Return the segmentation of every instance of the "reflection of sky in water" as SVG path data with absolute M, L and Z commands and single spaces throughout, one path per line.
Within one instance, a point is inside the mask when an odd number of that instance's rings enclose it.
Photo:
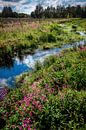
M 70 45 L 65 45 L 61 47 L 63 48 L 56 48 L 43 51 L 38 51 L 33 55 L 24 56 L 23 60 L 21 62 L 16 56 L 15 61 L 13 67 L 9 68 L 5 67 L 0 68 L 0 86 L 5 86 L 7 85 L 11 87 L 15 85 L 15 77 L 23 73 L 24 72 L 32 70 L 32 68 L 34 68 L 35 63 L 38 61 L 43 62 L 43 61 L 47 56 L 54 55 L 58 53 L 62 50 L 68 48 L 70 48 L 76 45 L 76 46 L 80 45 L 84 45 L 86 41 L 82 41 L 78 42 L 74 43 L 76 44 Z
M 82 36 L 86 36 L 86 33 L 79 31 L 76 32 L 78 33 Z
M 27 65 L 20 62 L 20 65 L 16 60 L 14 63 L 14 66 L 10 68 L 4 67 L 0 68 L 0 82 L 1 86 L 4 85 L 2 86 L 6 85 L 6 83 L 9 85 L 13 85 L 14 83 L 14 77 L 21 74 L 22 73 L 30 69 L 32 69 L 27 66 Z

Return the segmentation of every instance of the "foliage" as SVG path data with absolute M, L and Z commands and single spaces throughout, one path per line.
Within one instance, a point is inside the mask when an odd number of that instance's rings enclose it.
M 86 6 L 84 7 L 79 6 L 81 5 L 74 6 L 70 6 L 70 5 L 66 7 L 62 6 L 56 6 L 56 8 L 51 6 L 49 6 L 45 9 L 42 9 L 44 8 L 40 5 L 37 5 L 35 11 L 31 12 L 31 17 L 36 18 L 75 18 L 79 17 L 86 18 Z
M 45 103 L 43 111 L 40 113 L 38 113 L 38 122 L 37 127 L 42 130 L 49 129 L 49 130 L 51 129 L 55 130 L 60 129 L 78 129 L 83 126 L 84 126 L 85 121 L 85 117 L 84 115 L 86 111 L 86 97 L 85 99 L 86 93 L 79 92 L 75 91 L 69 89 L 69 90 L 64 89 L 62 92 L 60 92 L 58 96 L 50 95 L 49 96 L 49 97 L 46 103 Z
M 43 63 L 43 66 L 48 68 L 48 67 L 54 63 L 55 63 L 55 62 L 57 58 L 56 56 L 50 56 L 46 58 Z
M 0 121 L 3 121 L 3 125 L 0 124 L 0 128 L 2 127 L 3 130 L 14 130 L 18 129 L 23 130 L 28 130 L 32 129 L 43 130 L 51 129 L 55 130 L 60 129 L 72 129 L 77 130 L 86 128 L 85 116 L 86 110 L 86 66 L 86 46 L 79 45 L 79 48 L 64 50 L 63 52 L 58 55 L 52 56 L 46 58 L 43 63 L 37 62 L 35 66 L 35 70 L 29 73 L 28 72 L 20 76 L 17 80 L 17 87 L 15 90 L 11 90 L 4 100 L 4 101 L 0 102 Z M 24 54 L 33 53 L 36 49 L 51 48 L 60 47 L 65 44 L 65 45 L 82 40 L 86 38 L 85 36 L 81 36 L 77 31 L 86 32 L 86 19 L 71 19 L 69 20 L 51 20 L 37 21 L 29 23 L 25 21 L 15 21 L 11 22 L 1 21 L 0 28 L 0 66 L 4 66 L 11 67 L 13 64 L 13 57 L 18 56 L 22 59 Z
M 33 18 L 39 18 L 37 19 L 46 18 L 86 18 L 86 6 L 82 7 L 80 5 L 74 6 L 70 6 L 70 5 L 66 7 L 62 6 L 56 6 L 56 8 L 51 6 L 49 6 L 46 8 L 44 9 L 39 3 L 39 6 L 38 4 L 33 12 L 31 12 L 30 16 Z M 29 15 L 23 13 L 13 12 L 11 8 L 12 7 L 3 7 L 2 13 L 0 13 L 0 17 L 9 18 L 7 17 L 20 18 L 29 18 Z
M 4 7 L 2 13 L 2 17 L 13 17 L 13 13 L 11 7 Z
M 86 80 L 86 55 L 85 46 L 83 46 L 83 49 L 78 47 L 76 51 L 72 49 L 70 50 L 64 51 L 58 56 L 51 56 L 45 59 L 44 63 L 43 64 L 39 63 L 36 64 L 36 70 L 35 70 L 30 73 L 26 73 L 20 76 L 20 77 L 17 81 L 17 87 L 15 90 L 11 90 L 3 102 L 0 102 L 0 106 L 1 120 L 2 120 L 6 121 L 5 125 L 1 126 L 3 130 L 10 130 L 12 129 L 17 130 L 15 129 L 21 130 L 25 129 L 26 130 L 30 129 L 33 130 L 35 129 L 40 130 L 49 130 L 53 129 L 54 130 L 61 129 L 66 130 L 64 129 L 80 130 L 86 128 L 86 121 L 85 123 L 86 117 L 85 118 L 86 108 L 86 86 L 85 88 Z
M 21 13 L 13 12 L 10 6 L 7 7 L 6 5 L 5 8 L 4 6 L 1 14 L 0 17 L 5 18 L 11 17 L 12 18 L 23 18 L 28 17 L 28 15 L 23 13 Z
M 43 34 L 39 37 L 39 41 L 41 41 L 47 43 L 45 42 L 53 43 L 51 42 L 56 42 L 56 37 L 51 33 L 47 34 L 49 33 L 45 33 Z
M 43 82 L 48 83 L 49 83 L 50 86 L 59 86 L 59 87 L 63 85 L 64 84 L 68 85 L 69 86 L 78 90 L 82 89 L 86 89 L 85 87 L 86 81 L 86 67 L 85 69 L 86 64 L 86 60 L 85 53 L 86 53 L 84 50 L 83 52 L 83 56 L 84 54 L 83 58 L 81 57 L 80 59 L 80 55 L 78 58 L 78 55 L 82 54 L 80 53 L 82 52 L 78 52 L 73 54 L 73 52 L 69 53 L 69 54 L 59 58 L 54 62 L 56 63 L 52 63 L 51 61 L 51 66 L 47 67 L 49 68 L 44 71 L 48 72 L 45 74 Z M 48 61 L 47 59 L 45 63 L 44 61 L 45 64 L 49 62 Z M 70 58 L 71 56 L 71 60 Z
M 86 29 L 85 19 L 70 20 L 66 20 L 58 21 L 60 20 L 44 21 L 46 20 L 40 21 L 32 22 L 28 24 L 28 21 L 22 21 L 20 18 L 19 20 L 13 19 L 8 19 L 8 21 L 1 19 L 0 22 L 0 62 L 1 66 L 3 64 L 4 66 L 4 62 L 3 58 L 6 57 L 5 59 L 9 59 L 11 63 L 13 63 L 12 60 L 12 56 L 13 58 L 16 54 L 17 55 L 20 57 L 27 53 L 35 53 L 33 52 L 37 49 L 47 49 L 51 48 L 60 47 L 65 44 L 71 44 L 71 43 L 79 41 L 85 39 L 85 36 L 82 36 L 78 33 L 76 32 L 81 31 L 85 31 Z M 7 65 L 8 66 L 9 66 L 8 62 Z M 77 27 L 77 28 L 75 27 L 76 25 Z M 9 57 L 8 55 L 9 53 Z

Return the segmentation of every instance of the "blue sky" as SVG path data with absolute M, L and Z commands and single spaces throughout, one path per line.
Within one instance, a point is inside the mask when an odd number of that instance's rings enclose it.
M 66 5 L 70 5 L 68 4 L 73 5 L 78 5 L 76 4 L 86 5 L 86 0 L 0 0 L 0 12 L 4 5 L 5 6 L 11 6 L 12 7 L 14 11 L 27 13 L 27 14 L 34 10 L 36 5 L 39 4 L 43 5 L 45 7 L 49 6 L 53 5 L 51 6 L 64 5 L 62 4 Z

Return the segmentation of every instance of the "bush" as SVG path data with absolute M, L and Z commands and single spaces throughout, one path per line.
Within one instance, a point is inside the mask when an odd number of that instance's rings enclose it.
M 86 51 L 81 51 L 79 55 L 79 58 L 86 58 Z
M 44 67 L 48 67 L 54 63 L 56 61 L 57 57 L 58 56 L 52 56 L 48 57 L 44 60 L 43 65 Z
M 52 130 L 62 129 L 64 130 L 65 129 L 69 130 L 72 129 L 76 130 L 75 129 L 79 130 L 79 128 L 84 126 L 86 117 L 85 118 L 86 108 L 86 93 L 82 92 L 79 92 L 71 90 L 67 90 L 67 92 L 64 92 L 66 91 L 60 93 L 60 96 L 56 96 L 50 95 L 46 103 L 45 104 L 44 108 L 41 114 L 40 112 L 38 115 L 39 118 L 37 127 L 42 130 L 47 130 L 47 129 L 49 130 L 54 129 Z
M 56 37 L 52 34 L 48 34 L 48 40 L 49 44 L 51 42 L 56 42 Z
M 29 40 L 33 40 L 33 38 L 32 34 L 31 34 L 27 36 L 28 41 Z
M 72 29 L 77 29 L 77 25 L 72 25 Z
M 36 71 L 41 69 L 42 67 L 42 63 L 38 61 L 35 63 L 35 69 Z
M 50 31 L 53 32 L 54 31 L 59 34 L 63 33 L 62 27 L 57 24 L 53 24 L 55 25 L 51 25 Z
M 48 38 L 46 33 L 42 33 L 40 37 L 39 38 L 39 43 L 40 41 L 43 42 L 48 42 Z
M 52 42 L 56 42 L 56 37 L 52 34 L 51 33 L 49 34 L 44 33 L 39 37 L 39 41 L 43 42 L 47 42 L 51 43 Z
M 85 62 L 83 65 L 79 64 L 78 64 L 77 68 L 73 68 L 73 70 L 71 70 L 71 74 L 70 78 L 69 83 L 71 86 L 71 87 L 76 89 L 79 90 L 83 89 L 86 90 L 85 83 L 86 85 L 86 71 Z
M 72 25 L 73 32 L 74 31 L 78 30 L 77 29 L 77 25 Z

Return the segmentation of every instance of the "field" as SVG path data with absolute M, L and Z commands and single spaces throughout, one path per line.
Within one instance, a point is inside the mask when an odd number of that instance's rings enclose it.
M 44 60 L 43 64 L 39 62 L 35 63 L 35 68 L 33 71 L 25 73 L 20 76 L 16 78 L 16 89 L 12 90 L 9 90 L 9 92 L 2 102 L 0 102 L 0 121 L 2 121 L 2 125 L 0 125 L 1 130 L 85 130 L 86 128 L 86 70 L 86 45 L 81 46 L 68 49 L 64 50 L 58 55 L 50 56 Z M 13 57 L 20 53 L 23 55 L 25 54 L 34 53 L 38 49 L 43 50 L 51 48 L 61 47 L 62 45 L 71 44 L 86 39 L 86 35 L 81 35 L 80 36 L 80 32 L 84 32 L 86 34 L 86 19 L 63 19 L 57 20 L 57 19 L 29 21 L 31 20 L 17 20 L 11 20 L 10 23 L 3 20 L 0 21 L 0 62 L 4 62 L 2 57 L 9 55 Z
M 7 22 L 4 20 L 3 19 L 0 23 L 0 47 L 6 47 L 7 50 L 14 51 L 23 50 L 27 48 L 29 49 L 27 50 L 31 52 L 33 51 L 34 53 L 34 49 L 38 48 L 43 49 L 45 49 L 55 47 L 59 47 L 64 44 L 73 43 L 73 42 L 82 40 L 84 38 L 76 31 L 86 31 L 86 20 L 84 19 L 73 19 L 65 20 L 67 19 L 59 20 L 52 20 L 54 19 L 48 20 L 30 21 L 31 20 L 25 21 L 27 20 L 11 20 L 11 22 L 8 18 Z

